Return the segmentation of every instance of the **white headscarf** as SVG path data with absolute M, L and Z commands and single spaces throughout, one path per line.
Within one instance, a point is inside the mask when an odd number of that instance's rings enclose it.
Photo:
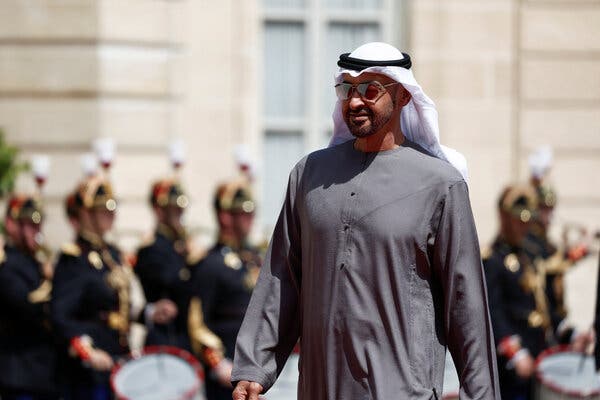
M 410 69 L 394 66 L 373 66 L 360 71 L 341 68 L 335 76 L 335 84 L 343 81 L 343 74 L 348 74 L 354 77 L 367 72 L 385 75 L 402 84 L 404 88 L 410 92 L 411 98 L 408 104 L 404 106 L 401 112 L 401 128 L 404 135 L 407 139 L 419 145 L 436 157 L 449 162 L 460 172 L 466 181 L 468 177 L 467 163 L 464 156 L 454 149 L 441 145 L 439 139 L 438 115 L 434 103 L 424 92 L 421 87 L 416 81 Z M 389 44 L 378 42 L 372 42 L 360 46 L 349 55 L 353 58 L 371 61 L 384 61 L 399 60 L 404 58 L 403 54 L 397 49 Z M 334 129 L 329 146 L 333 146 L 345 142 L 354 138 L 347 126 L 342 115 L 341 102 L 337 100 L 333 113 Z

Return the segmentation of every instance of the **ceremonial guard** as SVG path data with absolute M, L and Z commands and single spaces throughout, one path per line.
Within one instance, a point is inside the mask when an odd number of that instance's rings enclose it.
M 504 191 L 499 199 L 500 232 L 490 249 L 486 249 L 482 253 L 488 288 L 489 303 L 497 349 L 500 383 L 503 400 L 521 400 L 530 399 L 532 378 L 535 357 L 549 346 L 570 341 L 572 331 L 567 329 L 556 309 L 551 306 L 557 302 L 554 292 L 548 283 L 544 264 L 537 261 L 536 256 L 525 246 L 526 238 L 538 213 L 537 195 L 530 185 L 514 185 Z
M 44 217 L 39 197 L 30 195 L 14 195 L 9 199 L 5 218 L 6 244 L 0 250 L 0 335 L 0 397 L 4 400 L 49 400 L 58 399 L 55 374 L 56 370 L 56 349 L 49 320 L 49 305 L 51 290 L 52 268 L 50 251 L 43 245 L 41 231 Z
M 190 337 L 194 351 L 204 363 L 208 371 L 206 383 L 207 400 L 228 400 L 232 399 L 231 374 L 232 362 L 236 338 L 257 279 L 262 260 L 259 251 L 249 244 L 247 239 L 251 229 L 254 217 L 255 204 L 247 180 L 241 179 L 217 186 L 214 203 L 219 229 L 218 241 L 202 261 L 194 267 L 193 288 L 195 296 L 191 302 L 189 312 Z
M 190 285 L 191 273 L 190 264 L 197 262 L 200 257 L 191 250 L 187 233 L 182 223 L 182 216 L 189 203 L 187 197 L 178 181 L 174 179 L 163 179 L 153 183 L 150 197 L 150 201 L 157 223 L 154 236 L 138 250 L 135 271 L 143 287 L 148 304 L 145 314 L 152 314 L 152 319 L 146 315 L 145 321 L 148 329 L 145 345 L 171 345 L 190 350 L 187 322 L 187 311 L 190 298 Z
M 75 242 L 63 246 L 56 268 L 52 298 L 52 319 L 63 348 L 63 363 L 61 369 L 65 379 L 64 400 L 103 400 L 112 398 L 109 382 L 109 373 L 117 356 L 128 354 L 128 335 L 131 316 L 131 280 L 133 273 L 130 267 L 126 265 L 119 250 L 105 240 L 105 236 L 112 228 L 117 206 L 110 183 L 101 176 L 89 176 L 77 188 L 74 195 L 75 207 L 77 211 L 77 236 Z
M 572 341 L 574 351 L 583 351 L 593 340 L 593 334 L 589 332 L 578 333 L 575 329 L 567 324 L 567 308 L 565 302 L 565 276 L 570 267 L 589 254 L 589 238 L 586 230 L 580 227 L 575 227 L 579 237 L 576 242 L 570 244 L 569 237 L 573 227 L 568 225 L 563 228 L 563 242 L 562 246 L 555 245 L 550 238 L 549 234 L 557 201 L 557 196 L 555 191 L 546 179 L 552 164 L 552 150 L 547 147 L 540 147 L 530 155 L 529 161 L 531 174 L 530 183 L 536 195 L 537 211 L 532 220 L 531 227 L 523 242 L 523 248 L 530 256 L 533 261 L 539 265 L 545 272 L 547 289 L 553 293 L 549 298 L 549 307 L 555 320 L 553 324 L 559 328 L 563 342 Z

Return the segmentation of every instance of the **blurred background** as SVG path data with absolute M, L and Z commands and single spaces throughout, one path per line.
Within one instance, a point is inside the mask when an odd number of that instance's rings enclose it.
M 166 146 L 174 137 L 183 139 L 187 157 L 180 175 L 191 200 L 187 222 L 204 246 L 213 242 L 215 229 L 211 200 L 217 182 L 238 174 L 234 153 L 242 143 L 255 171 L 255 190 L 258 200 L 258 217 L 254 235 L 257 241 L 268 239 L 280 208 L 289 170 L 305 153 L 326 146 L 332 130 L 333 78 L 338 56 L 368 41 L 387 41 L 412 55 L 414 75 L 438 107 L 442 143 L 462 151 L 469 162 L 471 199 L 482 245 L 492 241 L 496 228 L 496 200 L 504 184 L 529 178 L 528 155 L 540 145 L 550 145 L 555 155 L 550 181 L 559 193 L 554 225 L 557 238 L 566 225 L 586 227 L 591 233 L 600 226 L 600 0 L 11 0 L 0 1 L 0 124 L 7 142 L 20 150 L 18 158 L 25 161 L 38 152 L 51 156 L 51 167 L 44 194 L 48 216 L 44 230 L 53 247 L 73 238 L 63 211 L 64 197 L 82 176 L 79 159 L 95 138 L 110 137 L 116 141 L 117 153 L 110 175 L 120 202 L 115 239 L 125 250 L 134 251 L 144 234 L 152 231 L 153 219 L 147 199 L 152 180 L 171 174 Z M 571 272 L 572 302 L 578 309 L 582 326 L 590 323 L 598 258 L 592 257 Z M 17 191 L 33 191 L 35 181 L 25 172 L 16 180 Z

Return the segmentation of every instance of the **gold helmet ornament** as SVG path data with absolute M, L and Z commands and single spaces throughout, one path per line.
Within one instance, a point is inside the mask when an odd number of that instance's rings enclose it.
M 99 176 L 92 176 L 85 179 L 77 188 L 75 194 L 75 202 L 77 206 L 87 209 L 105 209 L 109 211 L 116 211 L 117 205 L 115 198 L 114 198 L 112 186 L 106 178 Z
M 239 179 L 228 182 L 219 185 L 215 193 L 214 202 L 215 209 L 218 211 L 224 211 L 238 213 L 253 213 L 256 207 L 248 181 L 245 179 Z
M 556 206 L 557 198 L 556 192 L 554 190 L 548 183 L 543 183 L 535 188 L 537 193 L 538 201 L 540 208 L 553 208 Z
M 517 184 L 508 187 L 503 193 L 500 198 L 499 205 L 500 210 L 508 213 L 515 217 L 519 218 L 522 222 L 527 223 L 531 221 L 537 215 L 538 201 L 537 195 L 535 190 L 532 186 L 523 184 Z
M 185 194 L 181 185 L 178 181 L 171 179 L 163 179 L 155 182 L 152 186 L 150 197 L 150 202 L 152 206 L 162 207 L 173 206 L 183 209 L 187 208 L 189 204 L 188 198 Z
M 30 222 L 34 224 L 41 224 L 44 216 L 41 201 L 38 197 L 31 195 L 14 195 L 9 199 L 8 203 L 6 215 L 13 220 L 23 222 Z

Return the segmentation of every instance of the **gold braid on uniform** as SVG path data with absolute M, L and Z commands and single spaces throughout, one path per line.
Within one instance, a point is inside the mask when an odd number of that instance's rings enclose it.
M 51 300 L 53 271 L 52 260 L 52 253 L 50 249 L 44 246 L 40 246 L 35 253 L 34 258 L 38 262 L 40 271 L 42 278 L 42 282 L 39 287 L 28 294 L 28 300 L 32 303 L 43 303 Z
M 542 264 L 536 263 L 535 269 L 529 262 L 524 266 L 525 270 L 521 279 L 521 283 L 524 289 L 533 293 L 536 306 L 536 309 L 529 314 L 528 319 L 528 325 L 535 328 L 540 327 L 544 328 L 545 333 L 549 341 L 553 336 L 551 329 L 551 323 L 548 304 L 546 294 L 546 272 Z
M 197 297 L 193 297 L 190 302 L 188 316 L 188 331 L 190 338 L 192 349 L 211 369 L 216 367 L 224 358 L 224 347 L 220 338 L 216 335 L 205 325 L 203 316 L 201 300 Z
M 544 267 L 547 273 L 552 275 L 557 274 L 562 274 L 566 273 L 569 268 L 573 265 L 572 261 L 565 257 L 560 251 L 556 251 L 552 256 L 544 260 L 540 260 L 539 263 L 543 264 Z
M 107 281 L 110 286 L 117 291 L 119 303 L 119 307 L 118 311 L 109 313 L 108 323 L 110 327 L 119 331 L 121 341 L 123 345 L 127 343 L 127 335 L 129 331 L 130 297 L 130 281 L 132 272 L 128 267 L 119 264 L 115 261 L 107 248 L 102 249 L 102 257 L 110 271 L 107 276 Z

